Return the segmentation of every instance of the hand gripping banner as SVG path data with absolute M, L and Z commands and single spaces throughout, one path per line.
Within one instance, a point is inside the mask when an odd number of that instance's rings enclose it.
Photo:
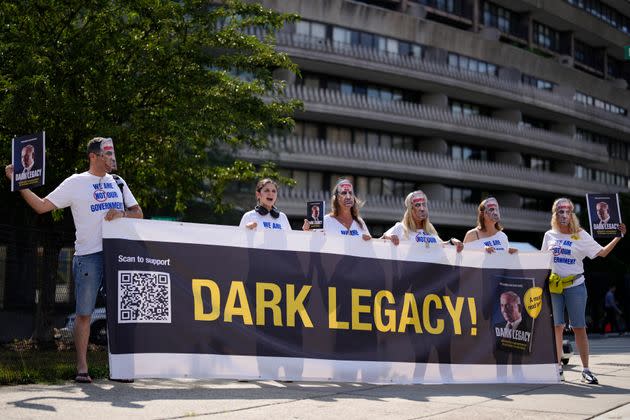
M 234 227 L 144 220 L 124 219 L 103 223 L 110 363 L 111 378 L 216 378 L 393 383 L 555 383 L 558 379 L 549 294 L 545 283 L 550 271 L 550 253 L 488 254 L 481 251 L 465 251 L 457 255 L 454 248 L 428 249 L 413 243 L 394 246 L 389 241 L 336 237 L 319 232 L 251 231 Z

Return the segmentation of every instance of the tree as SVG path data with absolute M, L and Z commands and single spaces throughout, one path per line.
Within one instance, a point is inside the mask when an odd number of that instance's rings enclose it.
M 226 182 L 256 177 L 255 167 L 231 158 L 234 148 L 245 146 L 265 147 L 269 132 L 290 129 L 296 102 L 281 100 L 282 84 L 272 78 L 275 69 L 297 70 L 286 55 L 274 50 L 272 35 L 291 17 L 268 10 L 259 5 L 229 0 L 218 6 L 207 0 L 165 1 L 131 0 L 38 0 L 25 2 L 3 2 L 0 8 L 2 28 L 0 38 L 0 138 L 5 149 L 13 135 L 46 130 L 48 142 L 48 184 L 53 186 L 73 172 L 85 170 L 85 141 L 96 135 L 113 137 L 122 173 L 144 208 L 162 208 L 181 213 L 192 199 L 208 200 L 219 207 Z
M 0 2 L 0 145 L 7 156 L 12 136 L 45 130 L 47 134 L 47 185 L 36 192 L 43 196 L 72 173 L 83 171 L 87 167 L 85 144 L 93 136 L 113 137 L 121 173 L 148 214 L 160 210 L 181 215 L 193 200 L 200 200 L 220 211 L 223 207 L 223 193 L 229 182 L 249 180 L 274 172 L 271 166 L 255 167 L 232 157 L 239 147 L 265 148 L 269 133 L 287 131 L 293 126 L 292 113 L 300 104 L 282 99 L 282 84 L 272 77 L 275 69 L 298 71 L 287 56 L 274 50 L 273 34 L 294 16 L 284 15 L 238 0 L 219 2 L 207 0 L 33 0 Z M 32 220 L 26 224 L 51 228 L 51 217 L 38 217 L 26 209 L 17 195 L 8 193 L 6 188 L 0 194 L 3 206 L 0 212 L 10 224 L 27 217 Z M 51 304 L 56 268 L 48 266 L 49 278 L 43 282 L 53 288 L 44 291 L 40 282 L 40 302 Z M 40 245 L 48 249 L 61 246 L 58 241 L 41 241 Z

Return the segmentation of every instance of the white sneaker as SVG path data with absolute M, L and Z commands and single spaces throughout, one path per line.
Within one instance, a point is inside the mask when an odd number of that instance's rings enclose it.
M 587 368 L 582 371 L 582 381 L 589 384 L 598 384 L 598 380 L 596 376 Z

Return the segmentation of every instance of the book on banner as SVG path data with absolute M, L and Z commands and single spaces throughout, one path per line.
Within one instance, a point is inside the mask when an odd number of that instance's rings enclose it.
M 541 311 L 543 291 L 541 287 L 535 287 L 534 278 L 499 276 L 494 301 L 495 309 L 493 315 L 494 335 L 496 339 L 496 349 L 500 351 L 527 354 L 531 353 L 532 349 L 535 319 Z

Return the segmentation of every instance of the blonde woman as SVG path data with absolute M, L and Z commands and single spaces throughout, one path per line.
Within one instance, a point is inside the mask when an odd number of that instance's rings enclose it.
M 503 231 L 503 227 L 500 222 L 501 216 L 498 201 L 493 197 L 489 197 L 480 203 L 478 207 L 477 226 L 466 233 L 463 241 L 467 249 L 484 249 L 487 253 L 502 252 L 508 251 L 511 254 L 518 252 L 517 248 L 510 248 L 507 235 Z
M 435 228 L 429 220 L 428 200 L 426 194 L 422 191 L 418 190 L 408 194 L 405 200 L 405 212 L 402 220 L 398 222 L 383 235 L 382 239 L 390 239 L 394 245 L 398 245 L 401 240 L 406 241 L 413 241 L 426 248 L 441 247 L 447 244 L 455 245 L 458 253 L 462 251 L 464 247 L 462 242 L 452 237 L 449 241 L 442 241 L 439 236 Z
M 622 238 L 616 237 L 604 247 L 598 244 L 587 232 L 582 229 L 574 212 L 574 206 L 571 200 L 567 198 L 558 198 L 553 204 L 552 208 L 551 229 L 545 233 L 541 250 L 553 252 L 552 274 L 549 280 L 555 329 L 555 335 L 560 377 L 564 380 L 560 356 L 562 352 L 562 340 L 565 323 L 564 312 L 566 307 L 569 317 L 569 321 L 575 335 L 575 341 L 578 348 L 583 367 L 582 376 L 583 381 L 590 384 L 597 384 L 598 380 L 589 368 L 589 345 L 586 330 L 585 314 L 587 298 L 587 292 L 583 270 L 583 262 L 584 258 L 606 257 Z M 622 234 L 626 233 L 626 224 L 620 223 L 619 230 Z

